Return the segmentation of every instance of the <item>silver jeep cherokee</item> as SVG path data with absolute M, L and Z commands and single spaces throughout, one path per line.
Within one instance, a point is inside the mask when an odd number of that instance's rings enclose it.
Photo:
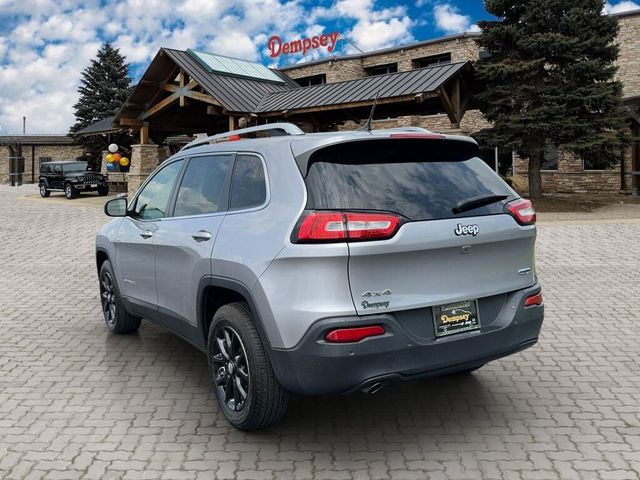
M 274 124 L 240 130 L 192 142 L 157 168 L 132 199 L 116 198 L 105 204 L 105 213 L 116 218 L 101 229 L 95 243 L 103 312 L 108 327 L 115 333 L 135 333 L 143 318 L 171 330 L 207 354 L 214 389 L 221 409 L 232 424 L 241 429 L 265 428 L 283 418 L 289 393 L 337 394 L 361 391 L 372 393 L 393 382 L 475 370 L 488 362 L 535 344 L 543 321 L 542 295 L 534 270 L 535 213 L 530 202 L 521 198 L 480 159 L 478 146 L 471 138 L 439 135 L 418 128 L 306 134 L 291 124 Z

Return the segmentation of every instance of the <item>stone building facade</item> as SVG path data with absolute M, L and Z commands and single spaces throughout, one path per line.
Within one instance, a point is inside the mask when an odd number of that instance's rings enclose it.
M 466 33 L 389 49 L 340 57 L 333 57 L 295 65 L 281 69 L 290 77 L 304 85 L 308 81 L 330 83 L 350 80 L 380 73 L 399 72 L 445 62 L 476 61 L 483 55 L 476 41 L 480 34 Z M 640 170 L 639 149 L 640 138 L 636 138 L 634 147 L 621 152 L 621 162 L 609 169 L 593 169 L 580 158 L 560 149 L 555 153 L 548 169 L 542 171 L 543 189 L 547 192 L 630 192 L 634 189 L 634 171 Z M 637 111 L 640 94 L 640 10 L 617 14 L 620 29 L 618 38 L 619 54 L 617 78 L 622 82 L 625 102 L 635 102 L 634 107 Z M 418 126 L 444 133 L 459 133 L 472 135 L 489 124 L 478 110 L 467 110 L 459 126 L 452 125 L 446 114 L 404 116 L 374 121 L 375 128 L 387 128 L 403 126 Z M 521 176 L 521 184 L 526 185 L 528 162 L 509 152 L 502 152 L 499 147 L 495 151 L 495 156 L 490 152 L 485 160 L 503 174 Z M 359 126 L 351 120 L 340 125 L 339 129 L 349 130 Z M 635 182 L 636 188 L 640 188 L 640 176 Z M 505 158 L 509 159 L 510 165 L 504 166 Z M 636 127 L 635 134 L 640 137 L 640 132 Z
M 71 137 L 63 135 L 25 135 L 21 136 L 0 136 L 0 184 L 10 183 L 10 157 L 17 155 L 17 146 L 20 145 L 24 162 L 23 183 L 29 183 L 38 181 L 40 163 L 48 161 L 57 160 L 74 160 L 83 158 L 84 152 L 81 146 L 76 144 Z

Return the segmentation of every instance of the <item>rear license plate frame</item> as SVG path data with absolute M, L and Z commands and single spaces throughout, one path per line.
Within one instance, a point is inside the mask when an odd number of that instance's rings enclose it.
M 479 330 L 481 326 L 478 301 L 474 299 L 433 306 L 432 311 L 434 326 L 434 330 L 436 337 L 444 337 L 464 332 Z M 450 320 L 445 324 L 443 314 L 447 316 Z M 456 317 L 462 317 L 458 320 L 451 320 Z

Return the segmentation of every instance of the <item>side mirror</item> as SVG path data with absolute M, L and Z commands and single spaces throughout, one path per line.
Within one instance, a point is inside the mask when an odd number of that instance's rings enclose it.
M 123 217 L 127 215 L 127 199 L 122 197 L 118 197 L 113 199 L 106 202 L 104 207 L 104 211 L 107 216 L 114 217 Z

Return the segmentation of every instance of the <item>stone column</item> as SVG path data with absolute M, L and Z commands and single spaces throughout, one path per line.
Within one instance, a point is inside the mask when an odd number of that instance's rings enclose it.
M 126 175 L 128 184 L 128 197 L 131 199 L 139 187 L 153 170 L 157 167 L 159 163 L 158 146 L 149 144 L 140 144 L 136 145 L 132 145 L 131 161 L 129 171 Z
M 102 151 L 101 154 L 101 168 L 100 170 L 102 174 L 108 174 L 106 157 L 109 152 L 107 151 Z

